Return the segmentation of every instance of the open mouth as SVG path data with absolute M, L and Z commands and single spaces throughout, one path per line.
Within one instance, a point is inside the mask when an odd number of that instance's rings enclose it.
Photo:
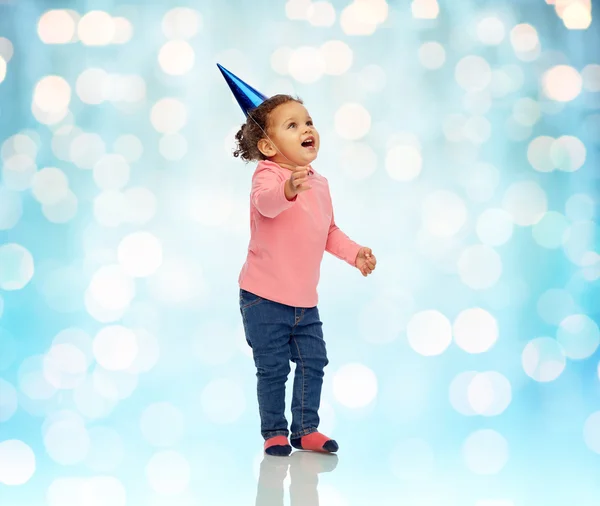
M 302 142 L 302 146 L 306 148 L 313 149 L 315 149 L 315 140 L 313 137 L 309 137 L 304 141 Z

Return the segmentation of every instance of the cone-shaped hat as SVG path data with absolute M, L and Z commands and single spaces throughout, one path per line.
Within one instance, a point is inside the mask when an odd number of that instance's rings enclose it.
M 246 83 L 219 64 L 217 62 L 217 65 L 230 88 L 235 98 L 246 116 L 248 118 L 248 111 L 256 107 L 268 98 L 264 95 Z

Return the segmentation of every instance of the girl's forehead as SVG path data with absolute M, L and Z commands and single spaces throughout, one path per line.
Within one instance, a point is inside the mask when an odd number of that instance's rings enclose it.
M 276 119 L 283 119 L 283 115 L 284 116 L 308 115 L 308 112 L 304 105 L 294 101 L 290 101 L 277 107 L 272 111 L 271 115 Z

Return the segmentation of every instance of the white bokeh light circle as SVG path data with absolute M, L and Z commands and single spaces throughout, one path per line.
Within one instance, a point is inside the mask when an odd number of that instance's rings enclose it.
M 35 173 L 32 182 L 32 192 L 34 196 L 40 203 L 50 205 L 55 204 L 67 196 L 69 187 L 68 180 L 64 172 L 57 168 L 51 167 L 46 167 Z
M 74 192 L 69 189 L 65 197 L 55 204 L 42 204 L 42 211 L 46 219 L 50 222 L 59 224 L 66 223 L 73 219 L 76 215 L 79 207 L 78 200 Z
M 421 172 L 423 161 L 421 153 L 418 147 L 409 145 L 399 145 L 391 147 L 387 153 L 385 161 L 386 171 L 392 179 L 399 181 L 411 181 L 417 178 Z
M 88 430 L 88 434 L 90 442 L 90 447 L 85 460 L 86 466 L 95 471 L 101 473 L 109 473 L 115 471 L 122 462 L 125 455 L 124 444 L 121 435 L 114 429 L 107 427 L 97 426 Z
M 31 280 L 34 274 L 34 261 L 30 252 L 24 247 L 15 243 L 10 243 L 0 246 L 0 264 L 3 268 L 0 272 L 0 289 L 7 291 L 19 290 L 25 287 Z
M 469 353 L 476 354 L 485 352 L 494 346 L 498 338 L 499 333 L 498 324 L 495 318 L 488 312 L 481 308 L 476 307 L 461 311 L 457 316 L 453 324 L 453 335 L 455 343 L 462 349 Z
M 473 92 L 484 90 L 490 84 L 492 76 L 491 68 L 488 62 L 482 57 L 473 55 L 469 55 L 462 58 L 457 64 L 455 70 L 455 77 L 459 85 L 466 91 Z
M 339 76 L 347 72 L 351 68 L 353 61 L 353 50 L 345 43 L 338 40 L 331 40 L 322 45 L 319 49 L 321 55 L 325 63 L 325 72 L 329 75 Z
M 479 21 L 476 28 L 477 37 L 484 44 L 493 46 L 501 44 L 506 35 L 506 30 L 502 20 L 495 16 L 488 16 Z
M 553 211 L 547 211 L 542 217 L 532 228 L 532 236 L 537 244 L 548 249 L 556 249 L 563 245 L 566 233 L 569 228 L 569 222 L 567 218 L 560 213 Z
M 135 277 L 146 277 L 152 275 L 160 267 L 163 257 L 161 243 L 157 237 L 149 232 L 134 232 L 123 238 L 119 244 L 117 252 L 119 264 L 127 275 Z
M 146 467 L 146 477 L 151 488 L 157 493 L 163 495 L 176 495 L 182 493 L 188 488 L 191 477 L 191 467 L 186 457 L 180 453 L 175 451 L 164 451 L 156 453 L 152 456 Z
M 345 407 L 356 409 L 357 408 L 362 408 L 373 402 L 377 395 L 378 389 L 378 384 L 376 375 L 371 369 L 364 365 L 359 363 L 350 363 L 339 368 L 334 375 L 333 380 L 333 394 L 336 400 Z
M 313 26 L 326 27 L 332 26 L 335 22 L 336 18 L 336 14 L 334 6 L 329 1 L 320 1 L 310 2 L 309 4 L 306 16 L 308 20 Z
M 561 345 L 554 339 L 547 337 L 540 337 L 532 340 L 525 346 L 521 358 L 522 366 L 526 374 L 537 382 L 548 382 L 553 381 L 561 375 L 566 366 L 566 355 Z
M 102 46 L 109 45 L 115 36 L 116 28 L 113 17 L 107 12 L 99 10 L 90 10 L 79 20 L 78 27 L 78 35 L 80 40 L 84 45 L 95 46 Z
M 556 65 L 545 72 L 542 77 L 542 86 L 544 94 L 551 99 L 560 102 L 568 102 L 573 100 L 581 93 L 583 85 L 583 80 L 581 74 L 573 67 L 566 65 Z
M 537 310 L 539 315 L 545 322 L 553 325 L 557 325 L 569 315 L 577 313 L 577 307 L 574 298 L 567 290 L 554 288 L 546 290 L 539 298 L 537 302 Z
M 93 177 L 96 184 L 101 190 L 119 190 L 126 186 L 129 181 L 130 175 L 130 168 L 128 163 L 124 156 L 119 154 L 108 154 L 101 157 L 93 168 Z
M 100 419 L 109 416 L 116 406 L 118 401 L 112 399 L 108 399 L 100 394 L 95 387 L 93 378 L 88 376 L 84 382 L 73 391 L 73 400 L 78 411 L 87 418 L 92 419 Z
M 125 221 L 132 224 L 142 225 L 150 221 L 156 215 L 158 203 L 157 198 L 150 189 L 142 187 L 134 187 L 126 190 L 123 194 L 125 201 Z
M 129 372 L 130 367 L 123 371 L 109 371 L 97 365 L 92 374 L 92 380 L 94 388 L 101 396 L 107 399 L 117 401 L 126 399 L 132 395 L 138 385 L 138 376 Z
M 462 282 L 471 288 L 477 290 L 483 290 L 494 286 L 498 281 L 502 273 L 502 263 L 500 255 L 492 248 L 486 245 L 475 245 L 467 248 L 460 255 L 457 265 L 459 274 Z
M 104 141 L 99 134 L 91 133 L 85 133 L 80 133 L 74 137 L 68 149 L 69 156 L 72 162 L 81 169 L 91 170 L 94 166 L 106 153 L 106 146 Z
M 468 392 L 469 386 L 474 378 L 478 375 L 478 371 L 465 371 L 456 375 L 451 382 L 449 388 L 448 395 L 451 406 L 459 413 L 465 416 L 473 416 L 477 414 L 474 410 L 468 398 Z
M 85 354 L 73 344 L 65 343 L 60 344 L 54 344 L 43 358 L 43 370 L 46 380 L 57 389 L 63 389 L 70 390 L 75 388 L 84 381 L 88 366 L 88 364 Z
M 509 405 L 512 399 L 512 393 L 511 384 L 505 376 L 496 371 L 490 371 L 475 375 L 471 380 L 467 389 L 467 396 L 469 404 L 475 413 L 485 416 L 497 416 L 503 413 Z
M 33 102 L 39 109 L 45 113 L 60 113 L 68 109 L 71 99 L 71 88 L 67 81 L 60 76 L 55 75 L 51 75 L 42 78 L 36 85 L 33 92 Z
M 515 224 L 522 226 L 528 226 L 533 225 L 540 221 L 547 210 L 547 196 L 543 189 L 536 183 L 532 181 L 520 181 L 512 184 L 506 191 L 503 198 L 502 206 L 512 217 Z
M 0 442 L 0 483 L 9 486 L 17 486 L 26 484 L 32 477 L 36 470 L 36 459 L 32 448 L 22 441 L 13 439 Z
M 587 221 L 593 219 L 595 212 L 595 203 L 593 198 L 589 195 L 585 193 L 578 193 L 569 197 L 565 205 L 565 213 L 568 218 L 573 221 Z
M 186 125 L 188 117 L 187 107 L 184 103 L 174 98 L 167 97 L 160 100 L 155 103 L 152 108 L 150 117 L 152 125 L 156 131 L 165 134 L 176 133 Z
M 341 138 L 349 140 L 357 140 L 367 135 L 371 127 L 371 116 L 369 112 L 363 105 L 356 103 L 346 103 L 337 110 L 334 117 L 335 129 L 337 133 Z
M 442 354 L 452 342 L 452 327 L 450 322 L 446 316 L 440 312 L 435 310 L 425 310 L 417 313 L 409 320 L 406 331 L 408 342 L 412 349 L 423 356 L 433 356 Z
M 339 157 L 341 169 L 347 176 L 353 180 L 363 180 L 368 178 L 376 171 L 377 165 L 377 155 L 371 146 L 364 142 L 351 142 L 343 146 L 339 152 Z
M 196 36 L 203 26 L 203 19 L 201 15 L 197 10 L 185 7 L 175 7 L 167 12 L 162 19 L 161 27 L 164 35 L 169 39 L 188 40 Z
M 82 505 L 99 506 L 127 506 L 127 493 L 125 488 L 121 482 L 116 478 L 111 476 L 98 476 L 89 478 L 72 477 L 66 478 L 57 478 L 51 483 L 47 491 L 46 496 L 48 506 L 78 506 Z
M 472 473 L 480 475 L 494 475 L 499 473 L 505 466 L 509 458 L 508 443 L 506 439 L 499 433 L 493 430 L 485 429 L 472 433 L 466 440 L 463 445 L 462 451 L 466 466 Z
M 0 423 L 4 423 L 10 420 L 16 412 L 18 408 L 18 401 L 17 392 L 13 385 L 0 377 Z
M 122 310 L 128 307 L 135 294 L 135 285 L 133 280 L 123 269 L 120 265 L 106 265 L 98 269 L 93 275 L 88 288 L 89 294 L 98 305 L 107 310 Z
M 513 233 L 513 222 L 510 214 L 502 209 L 487 209 L 478 218 L 476 226 L 476 231 L 478 236 L 482 243 L 491 246 L 499 246 L 504 244 L 509 241 Z
M 203 411 L 209 420 L 214 423 L 223 424 L 233 423 L 240 418 L 246 408 L 246 401 L 243 389 L 238 382 L 228 378 L 218 378 L 212 380 L 202 391 L 200 400 Z
M 557 332 L 557 340 L 562 347 L 566 356 L 571 359 L 585 359 L 594 354 L 600 344 L 600 331 L 598 326 L 595 321 L 588 316 L 583 314 L 574 314 L 567 317 L 560 322 Z
M 158 447 L 166 447 L 173 446 L 179 442 L 183 436 L 185 425 L 185 418 L 182 412 L 170 403 L 162 402 L 149 405 L 143 412 L 140 421 L 141 432 L 145 440 L 152 445 Z
M 95 197 L 93 204 L 93 212 L 95 220 L 101 225 L 105 227 L 116 227 L 122 224 L 127 215 L 127 200 L 124 194 L 117 190 L 105 190 Z
M 450 237 L 457 234 L 461 230 L 465 223 L 467 218 L 467 210 L 464 201 L 455 193 L 445 190 L 438 190 L 427 195 L 422 205 L 422 215 L 424 225 L 428 232 L 437 237 Z
M 178 76 L 185 75 L 193 69 L 195 60 L 195 53 L 193 47 L 187 42 L 183 40 L 172 40 L 166 42 L 159 51 L 158 60 L 160 66 L 165 73 L 174 76 Z
M 136 136 L 132 134 L 126 134 L 117 138 L 113 145 L 114 152 L 121 155 L 129 162 L 134 162 L 139 160 L 143 153 L 143 145 L 140 139 Z
M 94 339 L 93 346 L 94 355 L 98 363 L 104 368 L 109 371 L 120 371 L 127 370 L 134 362 L 138 352 L 137 336 L 132 330 L 120 325 L 110 325 L 100 330 L 96 335 Z
M 64 419 L 51 424 L 47 429 L 44 435 L 44 443 L 46 451 L 52 460 L 57 463 L 64 466 L 79 464 L 85 460 L 90 447 L 90 441 L 88 433 L 82 419 Z
M 580 169 L 585 163 L 587 155 L 587 151 L 584 143 L 578 138 L 574 136 L 568 136 L 564 135 L 554 140 L 549 151 L 549 156 L 552 162 L 553 167 L 564 172 L 574 172 Z
M 8 189 L 4 187 L 0 187 L 0 231 L 9 230 L 16 226 L 23 216 L 23 205 L 20 193 Z
M 583 431 L 583 438 L 585 443 L 591 451 L 600 454 L 600 411 L 596 411 L 589 416 L 586 420 L 584 424 Z
M 443 66 L 446 60 L 446 52 L 443 46 L 439 43 L 434 41 L 426 42 L 421 45 L 418 51 L 419 60 L 424 67 L 431 70 L 439 68 Z
M 18 371 L 18 381 L 20 390 L 29 398 L 35 400 L 46 400 L 51 398 L 56 394 L 57 388 L 52 385 L 47 381 L 43 372 L 43 355 L 35 355 L 27 358 L 20 364 Z
M 434 469 L 435 461 L 435 456 L 431 445 L 423 439 L 411 438 L 398 442 L 392 450 L 390 460 L 391 472 L 398 478 L 402 480 L 420 480 L 425 479 L 430 476 Z
M 314 83 L 320 79 L 327 71 L 327 63 L 323 54 L 318 48 L 306 46 L 302 46 L 291 53 L 288 63 L 288 71 L 289 75 L 299 82 L 306 84 Z

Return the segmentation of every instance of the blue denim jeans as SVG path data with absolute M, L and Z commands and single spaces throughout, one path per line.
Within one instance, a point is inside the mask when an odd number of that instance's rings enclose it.
M 295 439 L 317 431 L 319 423 L 318 410 L 320 403 L 324 372 L 328 362 L 322 328 L 317 307 L 309 308 L 292 307 L 265 299 L 244 290 L 240 290 L 240 308 L 244 325 L 246 339 L 252 350 L 257 373 L 257 390 L 262 436 L 266 439 L 280 435 L 289 436 L 288 423 L 285 416 L 285 387 L 288 376 L 291 370 L 290 360 L 296 364 L 292 398 L 292 413 L 291 438 Z

